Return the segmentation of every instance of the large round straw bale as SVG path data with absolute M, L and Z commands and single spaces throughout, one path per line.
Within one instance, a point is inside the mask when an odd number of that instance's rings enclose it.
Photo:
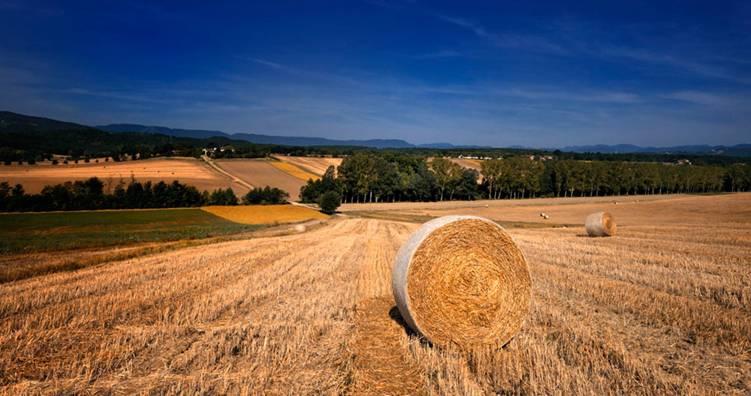
M 487 219 L 473 216 L 445 216 L 428 222 L 418 229 L 402 247 L 397 256 L 392 279 L 393 291 L 398 308 L 405 322 L 417 333 L 437 345 L 455 345 L 463 348 L 506 345 L 519 330 L 529 310 L 531 295 L 531 282 L 526 260 L 522 252 L 501 226 Z
M 598 212 L 588 215 L 585 221 L 585 227 L 588 235 L 595 237 L 612 236 L 616 234 L 616 229 L 617 229 L 614 217 L 609 212 Z

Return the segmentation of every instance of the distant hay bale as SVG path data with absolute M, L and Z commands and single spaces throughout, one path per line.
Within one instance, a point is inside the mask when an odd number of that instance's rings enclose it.
M 301 233 L 306 231 L 306 226 L 303 224 L 299 224 L 295 226 L 294 229 L 296 232 Z
M 402 247 L 397 255 L 392 280 L 394 295 L 399 310 L 406 323 L 417 333 L 437 345 L 455 345 L 463 349 L 481 346 L 502 346 L 509 342 L 519 330 L 529 310 L 531 295 L 531 282 L 526 260 L 522 252 L 501 226 L 487 219 L 473 216 L 445 216 L 428 222 L 418 229 Z
M 594 237 L 612 236 L 616 234 L 616 229 L 617 229 L 614 217 L 609 212 L 598 212 L 588 215 L 585 221 L 585 227 L 588 235 Z

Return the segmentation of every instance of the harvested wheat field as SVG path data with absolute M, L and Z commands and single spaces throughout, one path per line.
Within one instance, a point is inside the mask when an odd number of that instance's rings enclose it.
M 296 165 L 290 163 L 279 161 L 270 161 L 271 165 L 297 178 L 307 182 L 307 181 L 312 179 L 315 180 L 320 178 L 319 176 L 301 168 Z
M 256 188 L 268 186 L 279 188 L 287 192 L 291 200 L 296 200 L 299 198 L 300 188 L 306 183 L 307 179 L 303 179 L 295 176 L 273 165 L 273 164 L 279 161 L 263 159 L 229 159 L 213 161 L 222 169 Z
M 336 169 L 341 163 L 343 158 L 323 157 L 310 157 L 292 156 L 274 155 L 274 158 L 279 160 L 296 166 L 306 171 L 314 174 L 320 177 L 325 173 L 329 166 L 334 166 Z
M 744 221 L 751 216 L 751 195 L 742 194 L 726 196 L 667 195 L 581 198 L 550 198 L 515 200 L 451 201 L 422 203 L 418 202 L 400 203 L 344 204 L 339 210 L 345 213 L 362 214 L 372 217 L 392 219 L 422 219 L 455 214 L 475 215 L 496 220 L 503 223 L 528 223 L 535 226 L 546 225 L 570 226 L 583 227 L 586 217 L 593 212 L 607 211 L 617 219 L 619 226 L 625 224 L 651 224 L 661 220 L 669 225 L 679 223 L 704 224 L 709 218 L 705 214 L 719 212 L 724 213 L 731 222 Z M 547 220 L 539 215 L 543 212 L 549 216 Z
M 60 165 L 22 165 L 0 166 L 0 181 L 8 181 L 11 185 L 22 183 L 27 193 L 39 193 L 44 186 L 78 180 L 83 180 L 93 177 L 99 177 L 105 184 L 105 190 L 113 189 L 115 185 L 121 181 L 127 183 L 133 178 L 141 182 L 150 181 L 154 182 L 163 181 L 168 183 L 176 180 L 194 186 L 200 190 L 212 191 L 216 189 L 230 187 L 237 192 L 248 190 L 233 182 L 230 178 L 215 171 L 202 161 L 192 158 L 167 158 L 163 159 L 150 159 L 134 161 Z
M 303 206 L 289 205 L 251 205 L 249 206 L 211 206 L 203 207 L 202 209 L 217 216 L 236 223 L 247 224 L 268 224 L 298 222 L 310 220 L 321 220 L 329 217 L 320 212 Z
M 454 163 L 468 169 L 472 169 L 481 172 L 482 160 L 476 159 L 454 158 L 449 159 Z
M 47 275 L 0 285 L 0 392 L 8 394 L 31 393 L 90 393 L 391 394 L 749 394 L 751 390 L 751 193 L 721 196 L 637 198 L 609 210 L 618 220 L 618 234 L 610 238 L 586 238 L 582 219 L 607 200 L 549 200 L 529 204 L 469 207 L 469 212 L 489 210 L 493 219 L 512 223 L 545 205 L 553 220 L 577 224 L 563 229 L 539 223 L 534 227 L 513 226 L 506 228 L 527 258 L 532 284 L 531 310 L 519 334 L 504 348 L 469 351 L 432 347 L 407 330 L 395 306 L 391 288 L 391 270 L 397 250 L 420 224 L 349 216 L 332 219 L 318 229 L 293 235 L 251 238 L 190 247 L 69 272 Z M 464 211 L 431 207 L 426 212 Z

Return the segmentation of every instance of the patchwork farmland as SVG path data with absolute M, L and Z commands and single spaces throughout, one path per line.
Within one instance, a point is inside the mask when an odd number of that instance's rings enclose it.
M 300 189 L 308 181 L 300 174 L 294 175 L 290 173 L 290 168 L 283 165 L 279 166 L 278 163 L 276 167 L 273 160 L 261 159 L 230 159 L 226 160 L 218 160 L 214 161 L 220 168 L 249 184 L 255 188 L 269 186 L 279 188 L 287 192 L 291 200 L 298 200 Z
M 199 191 L 231 188 L 238 196 L 242 196 L 252 187 L 277 187 L 287 192 L 292 200 L 297 200 L 300 189 L 309 179 L 316 179 L 322 176 L 328 166 L 341 164 L 341 159 L 331 158 L 274 156 L 274 159 L 248 159 L 212 160 L 208 162 L 193 158 L 169 158 L 116 162 L 82 163 L 76 164 L 12 165 L 0 166 L 0 181 L 7 181 L 10 185 L 21 184 L 27 193 L 39 193 L 45 186 L 97 177 L 105 183 L 105 189 L 110 191 L 120 182 L 127 183 L 132 180 L 157 182 L 164 181 L 168 183 L 174 180 L 196 187 Z

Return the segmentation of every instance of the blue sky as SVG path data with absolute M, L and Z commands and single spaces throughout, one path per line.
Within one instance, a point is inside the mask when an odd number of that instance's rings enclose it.
M 295 1 L 242 2 L 66 1 L 0 0 L 0 109 L 91 124 L 128 123 L 267 134 L 340 138 L 401 138 L 414 143 L 445 142 L 476 145 L 554 147 L 576 144 L 625 143 L 648 145 L 751 143 L 751 2 L 632 1 L 624 2 L 434 2 L 375 0 L 331 2 Z

